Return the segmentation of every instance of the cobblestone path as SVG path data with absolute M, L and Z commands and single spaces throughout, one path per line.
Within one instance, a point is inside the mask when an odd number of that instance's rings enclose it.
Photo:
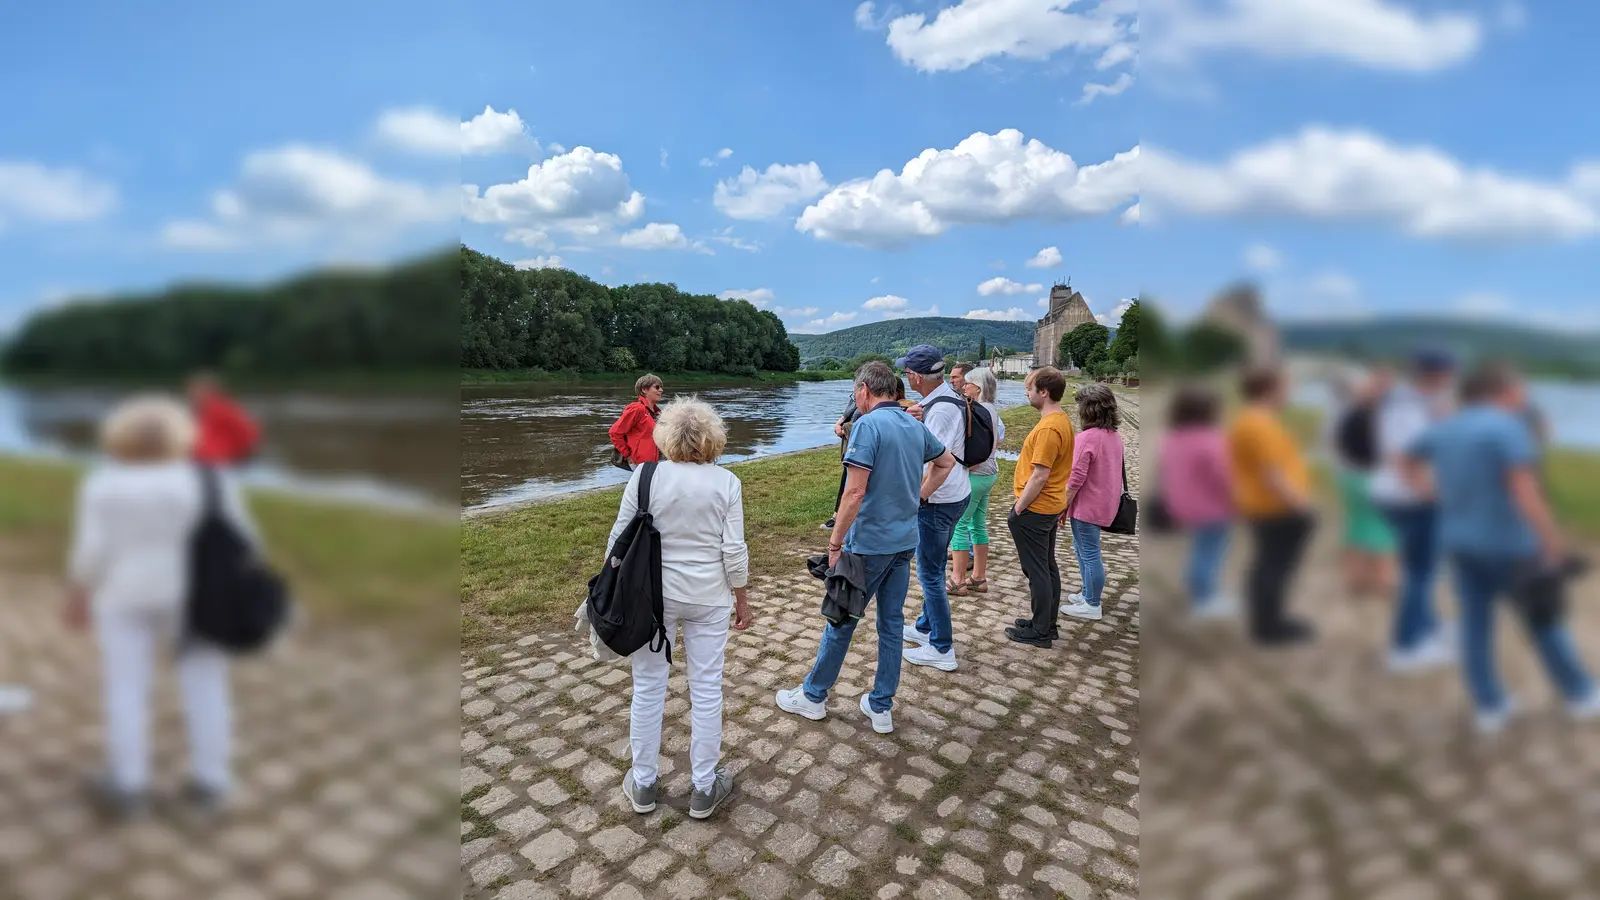
M 467 897 L 499 900 L 789 898 L 1130 898 L 1138 895 L 1139 833 L 1137 542 L 1132 538 L 1106 538 L 1106 616 L 1096 624 L 1062 618 L 1062 638 L 1049 651 L 1008 642 L 1001 629 L 1027 609 L 1027 593 L 1004 522 L 1002 504 L 991 524 L 991 592 L 953 599 L 959 671 L 948 673 L 907 665 L 896 701 L 893 734 L 878 736 L 853 706 L 871 680 L 877 641 L 870 613 L 859 629 L 824 722 L 810 722 L 778 711 L 773 694 L 800 683 L 814 658 L 821 629 L 819 584 L 804 571 L 803 557 L 821 548 L 796 548 L 793 571 L 758 575 L 750 588 L 757 625 L 730 637 L 725 675 L 724 762 L 737 779 L 733 799 L 704 823 L 688 818 L 688 700 L 680 668 L 671 680 L 664 731 L 660 807 L 650 815 L 635 815 L 619 791 L 630 757 L 627 730 L 631 683 L 626 664 L 595 662 L 570 634 L 531 634 L 463 659 L 462 865 Z M 1075 588 L 1076 565 L 1065 535 L 1059 550 L 1064 579 Z M 1130 479 L 1137 479 L 1137 437 L 1130 441 Z M 906 620 L 921 608 L 914 579 Z
M 169 802 L 186 774 L 186 744 L 169 665 L 155 682 L 152 742 L 158 806 L 146 821 L 114 828 L 98 819 L 85 799 L 84 780 L 103 765 L 98 658 L 91 637 L 66 632 L 59 620 L 60 587 L 55 580 L 0 571 L 0 677 L 29 684 L 37 695 L 30 711 L 0 718 L 0 898 L 28 900 L 322 900 L 438 900 L 455 890 L 452 786 L 456 748 L 455 668 L 446 660 L 427 666 L 399 653 L 383 634 L 343 631 L 291 633 L 266 656 L 234 667 L 236 797 L 232 812 L 221 823 L 202 824 L 184 816 Z

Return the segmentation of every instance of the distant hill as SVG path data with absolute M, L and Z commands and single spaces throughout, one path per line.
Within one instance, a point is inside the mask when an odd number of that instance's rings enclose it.
M 919 317 L 881 321 L 821 334 L 789 334 L 790 340 L 799 350 L 803 366 L 824 358 L 846 361 L 864 353 L 881 353 L 892 356 L 918 344 L 932 344 L 948 354 L 971 356 L 977 353 L 981 337 L 989 349 L 1010 348 L 1018 352 L 1032 352 L 1034 333 L 1034 322 L 994 321 L 944 317 Z
M 1290 351 L 1329 353 L 1357 359 L 1401 358 L 1420 345 L 1447 347 L 1465 358 L 1497 357 L 1512 360 L 1538 373 L 1600 377 L 1600 332 L 1563 332 L 1541 329 L 1508 321 L 1412 316 L 1397 316 L 1333 322 L 1282 322 L 1279 326 L 1285 348 Z

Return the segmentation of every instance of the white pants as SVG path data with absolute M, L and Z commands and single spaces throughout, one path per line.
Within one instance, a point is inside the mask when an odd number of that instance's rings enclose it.
M 95 624 L 101 649 L 109 774 L 115 786 L 124 790 L 141 791 L 149 786 L 149 694 L 157 652 L 170 653 L 175 647 L 179 626 L 177 615 L 110 610 L 96 612 Z M 227 656 L 216 648 L 196 644 L 185 649 L 176 665 L 188 731 L 193 777 L 202 786 L 225 792 L 230 786 L 229 748 L 231 723 Z
M 722 736 L 722 680 L 724 653 L 730 629 L 731 610 L 726 606 L 711 607 L 666 600 L 664 604 L 664 624 L 667 634 L 673 637 L 681 624 L 683 637 L 672 645 L 675 658 L 685 660 L 692 713 L 690 752 L 691 774 L 695 788 L 706 792 L 714 783 Z M 654 784 L 658 777 L 661 734 L 670 667 L 663 653 L 650 651 L 648 645 L 632 654 L 633 690 L 630 731 L 634 781 L 640 788 Z

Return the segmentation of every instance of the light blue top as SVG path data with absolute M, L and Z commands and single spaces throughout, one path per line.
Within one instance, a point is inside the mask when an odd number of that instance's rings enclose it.
M 1536 465 L 1537 449 L 1525 421 L 1500 408 L 1476 404 L 1425 431 L 1413 446 L 1412 455 L 1431 464 L 1437 488 L 1440 540 L 1445 551 L 1501 559 L 1524 558 L 1538 553 L 1537 535 L 1517 510 L 1509 489 L 1508 476 L 1513 469 Z
M 920 506 L 920 489 L 925 465 L 946 452 L 946 447 L 921 423 L 894 403 L 882 403 L 858 419 L 852 428 L 844 459 L 845 465 L 870 470 L 866 494 L 859 513 L 845 539 L 844 548 L 851 553 L 865 555 L 893 554 L 915 549 L 918 539 L 918 514 Z

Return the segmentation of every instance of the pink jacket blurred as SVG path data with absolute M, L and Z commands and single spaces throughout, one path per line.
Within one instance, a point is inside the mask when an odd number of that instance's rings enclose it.
M 1175 430 L 1169 434 L 1162 449 L 1158 484 L 1169 513 L 1177 525 L 1187 527 L 1215 524 L 1233 518 L 1230 468 L 1225 438 L 1221 429 L 1213 427 L 1191 427 Z

